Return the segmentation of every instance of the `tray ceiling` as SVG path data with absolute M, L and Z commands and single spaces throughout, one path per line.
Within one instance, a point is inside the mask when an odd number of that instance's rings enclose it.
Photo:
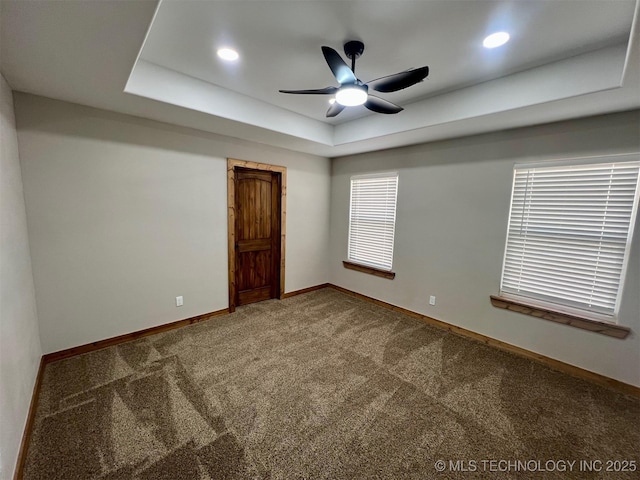
M 163 1 L 105 2 L 2 2 L 2 71 L 14 89 L 325 156 L 333 156 L 640 107 L 637 1 L 488 1 L 482 0 L 432 1 Z M 373 114 L 362 107 L 350 107 L 333 119 L 327 119 L 328 97 L 279 94 L 278 89 L 319 88 L 336 84 L 319 48 L 327 44 L 343 54 L 342 45 L 353 38 L 365 42 L 365 51 L 357 63 L 356 75 L 364 81 L 427 64 L 431 75 L 423 82 L 400 92 L 379 95 L 406 108 L 397 115 Z M 512 39 L 504 46 L 491 50 L 481 47 L 484 36 L 499 30 L 508 31 Z M 217 47 L 233 46 L 240 54 L 240 60 L 226 64 L 215 55 Z

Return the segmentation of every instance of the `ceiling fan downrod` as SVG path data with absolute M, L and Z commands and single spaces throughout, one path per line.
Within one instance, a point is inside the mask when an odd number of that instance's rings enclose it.
M 364 50 L 364 45 L 362 41 L 350 41 L 344 44 L 344 48 L 345 54 L 347 58 L 351 59 L 351 70 L 355 75 L 355 67 L 356 59 L 360 57 Z

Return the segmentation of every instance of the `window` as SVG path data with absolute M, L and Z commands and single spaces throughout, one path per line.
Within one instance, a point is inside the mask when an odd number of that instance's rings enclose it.
M 396 210 L 396 206 L 398 179 L 397 173 L 378 174 L 357 176 L 351 177 L 351 192 L 348 252 L 348 260 L 360 264 L 383 270 L 390 271 L 392 267 Z
M 559 165 L 515 166 L 513 188 L 501 284 L 501 297 L 526 300 L 531 304 L 595 320 L 613 321 L 617 315 L 638 202 L 638 178 L 640 166 L 637 154 L 601 158 L 587 164 Z M 607 160 L 613 163 L 598 163 Z

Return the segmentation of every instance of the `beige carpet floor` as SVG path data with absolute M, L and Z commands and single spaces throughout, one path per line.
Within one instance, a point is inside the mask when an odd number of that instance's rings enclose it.
M 117 479 L 160 480 L 201 479 L 320 479 L 623 478 L 640 478 L 638 472 L 604 472 L 608 460 L 632 460 L 640 464 L 640 401 L 548 369 L 536 363 L 427 325 L 419 321 L 327 288 L 281 301 L 273 300 L 239 308 L 237 313 L 47 365 L 25 469 L 26 480 Z M 557 462 L 588 460 L 597 472 L 584 472 L 584 465 Z M 484 460 L 527 461 L 513 467 Z M 436 460 L 445 460 L 445 471 L 437 472 Z

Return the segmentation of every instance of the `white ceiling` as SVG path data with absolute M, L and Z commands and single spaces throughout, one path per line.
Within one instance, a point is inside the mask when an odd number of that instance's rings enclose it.
M 225 1 L 185 3 L 165 0 L 160 5 L 141 53 L 141 59 L 318 120 L 336 124 L 371 113 L 363 107 L 354 107 L 332 119 L 327 119 L 328 97 L 309 96 L 295 97 L 278 93 L 278 89 L 320 88 L 337 84 L 321 53 L 321 45 L 331 46 L 342 54 L 344 41 L 357 38 L 365 43 L 365 52 L 356 65 L 357 76 L 365 81 L 428 64 L 432 73 L 425 82 L 399 92 L 382 96 L 403 105 L 445 91 L 449 91 L 603 47 L 627 42 L 632 21 L 634 2 L 576 1 L 557 2 L 549 9 L 550 2 L 522 1 L 515 2 L 467 0 L 310 2 L 306 1 Z M 501 30 L 511 31 L 512 39 L 506 47 L 488 50 L 481 45 L 486 34 Z M 230 64 L 218 59 L 214 51 L 220 46 L 232 46 L 242 54 L 241 60 Z
M 34 2 L 1 0 L 1 70 L 14 89 L 326 156 L 333 156 L 640 107 L 640 79 L 637 10 L 636 0 L 426 1 L 301 0 L 223 1 L 118 1 Z M 342 44 L 349 39 L 363 40 L 366 49 L 355 70 L 363 81 L 427 64 L 431 71 L 426 81 L 403 91 L 379 95 L 406 107 L 397 115 L 372 114 L 363 107 L 350 107 L 333 120 L 325 118 L 328 97 L 279 94 L 278 89 L 318 88 L 337 84 L 323 58 L 320 47 L 327 44 L 342 53 Z M 488 51 L 480 45 L 485 35 L 497 30 L 509 30 L 513 39 L 503 47 Z M 225 64 L 214 55 L 217 46 L 234 46 L 241 54 L 240 62 Z

